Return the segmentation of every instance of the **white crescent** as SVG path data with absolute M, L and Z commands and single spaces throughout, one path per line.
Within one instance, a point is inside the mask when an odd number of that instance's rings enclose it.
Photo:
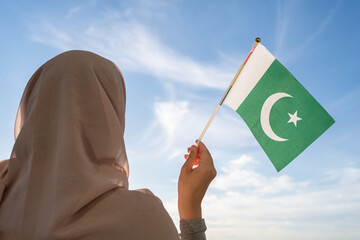
M 285 139 L 280 137 L 274 133 L 270 125 L 269 119 L 270 115 L 270 112 L 274 104 L 280 99 L 286 97 L 292 97 L 292 96 L 286 93 L 278 92 L 280 93 L 277 93 L 273 94 L 266 99 L 262 107 L 260 119 L 261 126 L 266 135 L 270 138 L 276 141 L 286 141 L 289 139 Z

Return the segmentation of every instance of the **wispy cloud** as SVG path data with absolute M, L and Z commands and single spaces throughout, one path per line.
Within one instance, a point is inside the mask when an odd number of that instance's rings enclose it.
M 289 1 L 285 3 L 284 4 L 281 0 L 277 0 L 277 5 L 276 3 L 277 9 L 276 32 L 275 37 L 275 49 L 274 54 L 279 55 L 281 51 L 282 46 L 286 37 L 289 25 L 290 11 L 292 10 L 293 6 L 296 1 Z
M 196 61 L 190 57 L 180 53 L 164 44 L 152 31 L 148 26 L 140 23 L 135 19 L 127 17 L 130 13 L 126 11 L 123 13 L 108 10 L 98 19 L 93 19 L 78 29 L 70 26 L 71 22 L 60 22 L 54 19 L 37 19 L 32 22 L 31 32 L 31 36 L 34 41 L 49 45 L 64 51 L 72 49 L 83 49 L 93 51 L 112 59 L 122 67 L 130 71 L 135 71 L 155 76 L 160 79 L 165 79 L 180 83 L 184 83 L 190 86 L 203 86 L 212 88 L 223 89 L 226 87 L 228 81 L 232 79 L 234 73 L 232 71 L 237 67 L 221 64 L 215 65 Z M 69 10 L 69 15 L 79 10 L 79 7 Z
M 317 40 L 324 31 L 327 28 L 334 17 L 340 5 L 341 1 L 337 1 L 337 2 L 335 5 L 329 12 L 325 17 L 322 22 L 319 23 L 318 26 L 314 32 L 313 32 L 309 35 L 307 37 L 303 42 L 302 45 L 298 46 L 292 53 L 291 51 L 291 56 L 293 57 L 297 55 L 309 47 L 310 47 L 313 42 Z
M 323 20 L 319 23 L 314 23 L 316 27 L 314 31 L 306 36 L 302 41 L 302 44 L 289 51 L 285 54 L 283 51 L 285 42 L 284 41 L 288 35 L 292 35 L 288 32 L 291 30 L 297 31 L 297 27 L 291 24 L 295 18 L 294 16 L 300 7 L 300 1 L 286 1 L 277 0 L 277 19 L 276 23 L 275 46 L 275 50 L 274 52 L 278 58 L 279 57 L 284 60 L 293 60 L 299 57 L 301 53 L 312 45 L 314 41 L 316 41 L 327 28 L 334 17 L 342 1 L 337 1 L 333 7 L 327 14 Z
M 50 23 L 46 21 L 42 20 L 41 23 L 42 32 L 46 32 L 47 33 L 43 35 L 39 34 L 32 34 L 31 38 L 35 41 L 40 43 L 49 44 L 49 43 L 54 46 L 62 50 L 68 49 L 71 44 L 73 40 L 70 34 L 60 30 L 56 28 Z M 35 29 L 37 27 L 31 26 Z
M 341 96 L 340 96 L 329 106 L 329 110 L 331 110 L 338 114 L 340 113 L 343 114 L 347 112 L 357 112 L 357 104 L 351 104 L 354 103 L 359 102 L 360 98 L 360 84 L 357 84 L 351 89 L 347 92 Z
M 66 17 L 68 19 L 72 18 L 73 16 L 74 15 L 80 11 L 81 9 L 81 7 L 79 6 L 75 6 L 77 7 L 73 7 L 69 9 Z

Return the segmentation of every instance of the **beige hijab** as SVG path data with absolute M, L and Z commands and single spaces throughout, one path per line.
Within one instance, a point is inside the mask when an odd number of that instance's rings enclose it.
M 81 51 L 70 51 L 57 56 L 40 67 L 31 78 L 26 87 L 18 111 L 15 127 L 15 142 L 10 160 L 0 162 L 0 239 L 46 240 L 55 239 L 97 239 L 178 239 L 177 231 L 171 219 L 159 199 L 149 193 L 128 190 L 128 179 L 129 171 L 123 136 L 125 118 L 125 87 L 121 72 L 112 62 L 92 53 Z

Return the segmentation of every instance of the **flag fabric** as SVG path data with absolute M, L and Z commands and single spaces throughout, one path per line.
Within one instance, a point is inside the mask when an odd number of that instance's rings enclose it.
M 235 110 L 244 120 L 259 143 L 278 171 L 282 169 L 302 152 L 332 125 L 335 121 L 326 111 L 292 75 L 264 46 L 259 43 L 248 59 L 236 81 L 224 99 L 223 103 Z

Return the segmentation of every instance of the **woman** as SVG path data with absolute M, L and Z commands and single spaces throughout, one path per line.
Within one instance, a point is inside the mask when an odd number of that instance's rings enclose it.
M 0 239 L 24 239 L 29 240 L 56 239 L 180 239 L 173 223 L 160 200 L 147 190 L 129 191 L 128 186 L 129 168 L 124 143 L 125 87 L 122 75 L 118 68 L 110 61 L 90 52 L 80 51 L 71 51 L 59 55 L 47 62 L 36 71 L 29 81 L 22 97 L 15 123 L 15 142 L 10 159 L 0 163 Z M 178 202 L 182 239 L 204 239 L 205 226 L 201 216 L 201 201 L 209 184 L 216 174 L 211 156 L 203 143 L 199 143 L 199 147 L 193 146 L 188 149 L 189 154 L 180 174 L 178 184 Z M 199 167 L 193 170 L 193 162 L 199 162 Z

